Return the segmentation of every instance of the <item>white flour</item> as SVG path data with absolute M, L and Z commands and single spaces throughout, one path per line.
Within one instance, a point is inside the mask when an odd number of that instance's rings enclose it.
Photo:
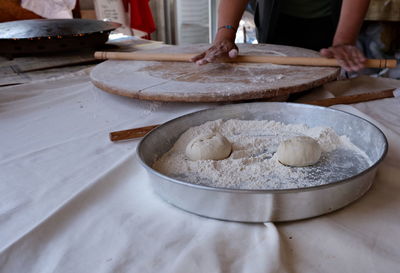
M 349 141 L 346 136 L 338 136 L 331 128 L 323 127 L 310 128 L 302 124 L 285 124 L 273 121 L 235 120 L 222 121 L 218 120 L 207 122 L 199 126 L 191 128 L 181 135 L 170 151 L 165 154 L 153 164 L 153 168 L 166 175 L 192 183 L 223 188 L 246 189 L 285 189 L 315 186 L 343 179 L 356 174 L 370 165 L 369 160 L 365 154 Z M 311 167 L 288 167 L 281 164 L 277 161 L 275 153 L 280 142 L 285 139 L 300 135 L 306 135 L 317 140 L 321 147 L 323 152 L 320 162 Z M 232 144 L 232 154 L 226 159 L 217 161 L 211 160 L 204 160 L 192 161 L 186 157 L 185 150 L 189 141 L 198 135 L 216 131 L 225 136 Z

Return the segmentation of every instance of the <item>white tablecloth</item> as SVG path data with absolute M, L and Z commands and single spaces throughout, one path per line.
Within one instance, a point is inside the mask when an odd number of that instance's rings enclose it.
M 334 107 L 368 118 L 384 131 L 389 140 L 389 152 L 380 169 L 372 189 L 357 202 L 336 212 L 316 218 L 286 223 L 247 224 L 221 221 L 196 216 L 173 207 L 162 201 L 152 191 L 146 171 L 139 164 L 135 154 L 137 140 L 111 144 L 107 134 L 112 131 L 159 123 L 184 114 L 215 105 L 149 102 L 135 100 L 108 94 L 94 87 L 90 82 L 87 74 L 82 72 L 62 79 L 0 88 L 0 273 L 41 272 L 97 272 L 308 272 L 398 272 L 400 267 L 400 99 L 394 98 L 353 105 Z

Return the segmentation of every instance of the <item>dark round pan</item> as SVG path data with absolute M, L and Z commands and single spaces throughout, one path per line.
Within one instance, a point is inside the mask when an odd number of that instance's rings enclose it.
M 109 33 L 120 26 L 118 23 L 87 19 L 35 19 L 33 20 L 24 20 L 0 23 L 0 53 L 13 54 L 38 53 L 77 50 L 77 49 L 98 47 L 104 44 L 108 39 Z

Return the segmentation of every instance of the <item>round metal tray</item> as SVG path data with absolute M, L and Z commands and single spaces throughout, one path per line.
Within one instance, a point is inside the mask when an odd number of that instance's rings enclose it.
M 381 130 L 366 120 L 344 112 L 328 108 L 302 104 L 265 102 L 267 103 L 248 103 L 222 106 L 189 114 L 167 122 L 152 131 L 141 140 L 137 149 L 139 160 L 148 171 L 153 188 L 160 197 L 169 203 L 186 211 L 207 217 L 224 220 L 246 222 L 287 221 L 302 219 L 321 215 L 341 208 L 358 199 L 369 189 L 373 182 L 377 167 L 386 154 L 388 146 L 386 138 Z M 287 123 L 301 123 L 313 127 L 320 126 L 331 127 L 340 135 L 345 135 L 358 147 L 366 153 L 372 162 L 371 166 L 355 175 L 342 180 L 322 185 L 295 189 L 271 190 L 250 190 L 217 188 L 194 184 L 172 178 L 158 172 L 152 168 L 153 162 L 170 149 L 182 133 L 191 127 L 200 125 L 208 121 L 217 119 L 266 120 L 272 120 Z

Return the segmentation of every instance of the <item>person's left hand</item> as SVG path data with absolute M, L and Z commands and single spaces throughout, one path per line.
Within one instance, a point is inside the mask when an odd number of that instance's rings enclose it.
M 321 55 L 328 58 L 335 58 L 342 68 L 349 72 L 354 71 L 358 71 L 364 68 L 364 64 L 366 60 L 366 58 L 360 50 L 356 46 L 346 44 L 348 45 L 337 45 L 327 48 L 321 49 L 320 52 Z

